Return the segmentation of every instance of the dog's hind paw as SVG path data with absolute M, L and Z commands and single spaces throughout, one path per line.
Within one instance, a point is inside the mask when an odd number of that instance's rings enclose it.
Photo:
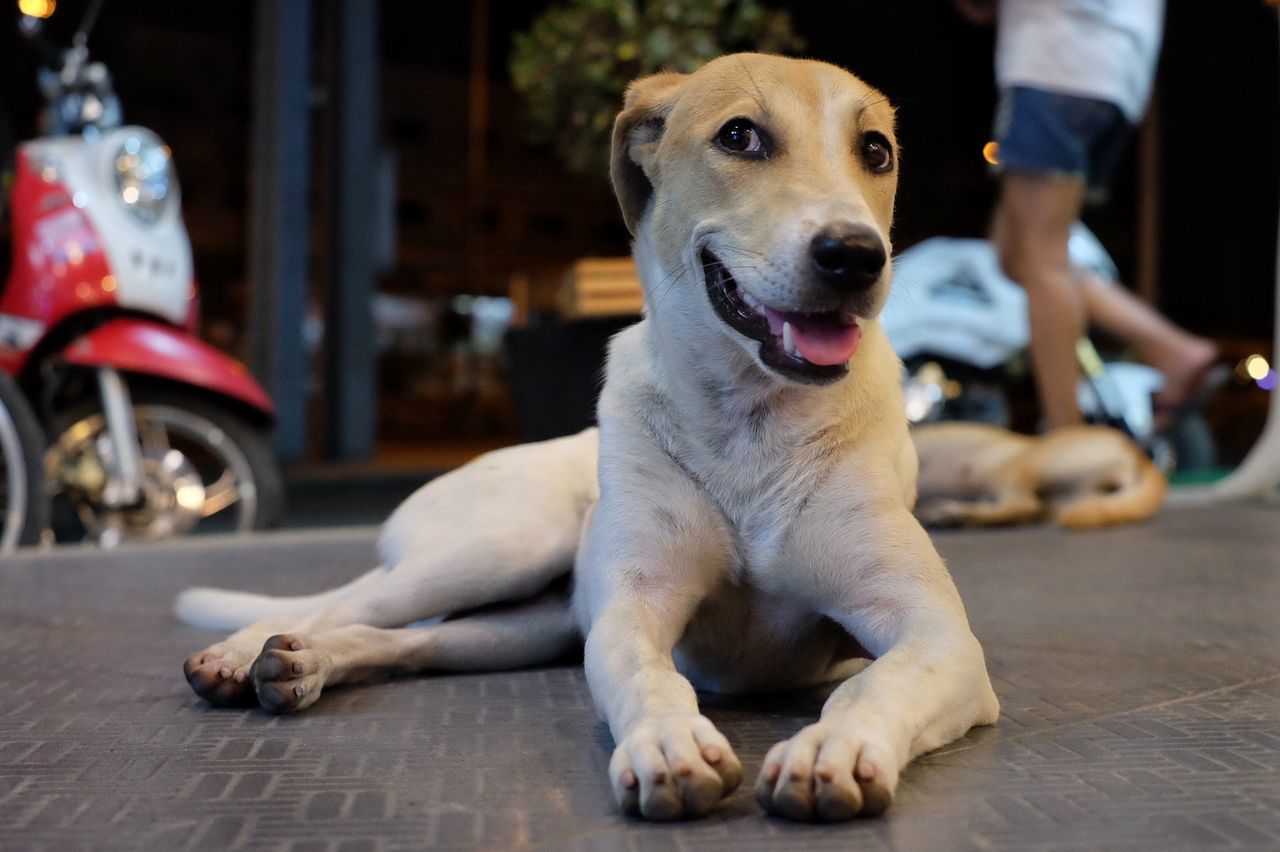
M 884 812 L 891 802 L 899 770 L 888 744 L 847 732 L 820 721 L 803 729 L 790 739 L 777 744 L 767 754 L 755 788 L 758 803 L 769 813 L 799 821 L 842 821 L 861 816 L 876 816 Z
M 212 705 L 221 707 L 252 706 L 256 701 L 252 684 L 249 677 L 249 668 L 254 656 L 224 643 L 220 643 L 190 656 L 183 664 L 184 675 L 195 693 Z
M 253 688 L 256 692 L 258 704 L 269 712 L 281 714 L 298 712 L 312 705 L 320 696 L 329 666 L 324 654 L 311 646 L 304 637 L 298 634 L 278 634 L 267 639 L 261 652 L 253 663 L 250 672 Z
M 625 812 L 653 820 L 671 820 L 704 815 L 740 784 L 742 777 L 741 765 L 724 736 L 704 716 L 689 714 L 646 719 L 637 724 L 618 745 L 610 762 L 609 775 L 616 798 Z

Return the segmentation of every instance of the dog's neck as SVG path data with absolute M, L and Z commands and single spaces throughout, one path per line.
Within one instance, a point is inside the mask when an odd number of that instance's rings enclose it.
M 810 386 L 786 382 L 760 366 L 727 332 L 717 329 L 713 339 L 698 343 L 673 334 L 652 317 L 646 323 L 646 338 L 650 355 L 660 383 L 669 396 L 683 431 L 694 437 L 706 436 L 713 445 L 754 445 L 767 452 L 802 443 L 814 434 L 838 427 L 856 434 L 862 412 L 880 409 L 859 403 L 869 395 L 880 395 L 881 378 L 858 368 L 871 359 L 855 356 L 848 376 L 831 384 Z M 881 335 L 874 328 L 867 343 L 876 345 Z

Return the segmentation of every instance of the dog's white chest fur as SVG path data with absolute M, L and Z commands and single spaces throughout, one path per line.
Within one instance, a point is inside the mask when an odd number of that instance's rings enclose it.
M 796 394 L 753 379 L 754 368 L 737 351 L 702 340 L 702 359 L 682 360 L 673 376 L 670 347 L 658 355 L 651 320 L 620 333 L 611 344 L 608 381 L 601 399 L 603 500 L 617 497 L 609 488 L 650 493 L 655 517 L 644 526 L 657 545 L 666 536 L 695 536 L 701 555 L 686 569 L 706 591 L 673 653 L 678 669 L 701 689 L 722 692 L 748 692 L 812 682 L 836 661 L 856 656 L 861 648 L 816 605 L 810 590 L 797 587 L 797 558 L 814 527 L 827 523 L 815 502 L 828 493 L 855 494 L 860 484 L 848 481 L 847 460 L 861 440 L 884 443 L 885 422 L 868 424 L 846 412 L 847 396 Z M 877 330 L 853 367 L 867 373 L 857 378 L 858 397 L 878 387 L 896 394 L 894 362 Z M 586 598 L 602 597 L 604 579 L 593 577 L 590 560 L 578 560 L 578 615 L 586 633 L 594 613 Z M 866 525 L 853 499 L 843 521 L 855 526 Z M 636 571 L 663 573 L 667 566 L 638 566 Z M 613 528 L 601 522 L 604 539 Z

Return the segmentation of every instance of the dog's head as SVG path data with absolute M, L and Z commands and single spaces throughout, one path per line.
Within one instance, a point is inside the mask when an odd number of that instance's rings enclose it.
M 788 381 L 822 384 L 845 377 L 862 333 L 859 323 L 877 316 L 890 287 L 889 238 L 897 180 L 897 158 L 893 109 L 881 94 L 845 70 L 825 63 L 754 54 L 719 57 L 693 74 L 660 74 L 632 82 L 613 130 L 611 177 L 646 280 L 648 311 L 661 322 L 678 323 L 686 334 L 691 323 L 728 335 L 765 370 Z

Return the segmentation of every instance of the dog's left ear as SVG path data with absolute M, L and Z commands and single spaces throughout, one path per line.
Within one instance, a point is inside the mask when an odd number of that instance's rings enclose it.
M 665 127 L 665 120 L 689 75 L 677 73 L 661 73 L 633 81 L 626 90 L 623 108 L 615 120 L 612 136 L 611 165 L 611 179 L 628 230 L 634 235 L 653 192 L 653 185 L 656 174 L 656 151 Z

